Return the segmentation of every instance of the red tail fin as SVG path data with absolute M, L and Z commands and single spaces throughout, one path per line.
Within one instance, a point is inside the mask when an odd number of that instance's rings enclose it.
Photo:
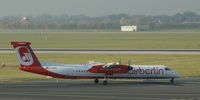
M 20 63 L 20 66 L 23 67 L 34 67 L 38 66 L 36 67 L 41 67 L 41 66 L 37 58 L 32 50 L 30 46 L 31 43 L 29 42 L 22 42 L 14 41 L 10 43 L 13 45 L 13 46 L 18 59 Z
M 20 69 L 26 71 L 39 74 L 44 75 L 46 75 L 54 77 L 64 78 L 66 76 L 62 75 L 56 74 L 48 71 L 42 67 L 36 56 L 32 50 L 30 46 L 31 43 L 29 42 L 23 42 L 13 41 L 15 42 L 11 42 L 11 43 L 13 46 L 16 53 L 18 59 L 20 63 Z

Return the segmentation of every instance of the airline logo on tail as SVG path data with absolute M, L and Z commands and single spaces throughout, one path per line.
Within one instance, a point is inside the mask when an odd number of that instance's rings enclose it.
M 27 47 L 21 46 L 17 47 L 15 49 L 16 54 L 21 65 L 28 66 L 33 64 L 33 58 L 30 51 Z

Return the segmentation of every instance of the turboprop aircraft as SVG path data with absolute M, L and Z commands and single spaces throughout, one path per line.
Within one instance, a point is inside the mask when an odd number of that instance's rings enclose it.
M 177 78 L 181 76 L 176 72 L 172 70 L 167 66 L 161 65 L 123 65 L 119 63 L 108 63 L 108 64 L 97 62 L 91 61 L 87 64 L 61 64 L 52 62 L 42 61 L 38 60 L 38 59 L 34 53 L 30 46 L 32 44 L 29 42 L 24 42 L 14 41 L 10 43 L 13 45 L 16 54 L 19 61 L 20 65 L 19 69 L 25 71 L 34 73 L 53 77 L 56 78 L 77 79 L 94 79 L 94 83 L 99 83 L 99 79 L 104 79 L 103 84 L 106 85 L 108 79 L 118 79 L 116 78 L 125 79 L 137 79 L 135 78 L 142 79 L 170 79 L 171 84 L 172 83 L 174 82 L 174 78 Z

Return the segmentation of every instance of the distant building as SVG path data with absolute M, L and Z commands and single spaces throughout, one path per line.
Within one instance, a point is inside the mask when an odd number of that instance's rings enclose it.
M 137 31 L 137 26 L 131 25 L 133 26 L 121 26 L 121 31 Z
M 147 25 L 131 25 L 127 26 L 121 26 L 121 31 L 128 31 L 126 32 L 131 31 L 143 31 L 150 30 L 149 26 Z

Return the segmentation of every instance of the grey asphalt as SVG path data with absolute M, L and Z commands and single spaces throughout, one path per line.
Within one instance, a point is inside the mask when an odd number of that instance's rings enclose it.
M 200 77 L 192 78 L 184 78 L 176 79 L 174 84 L 169 83 L 169 80 L 109 80 L 109 85 L 104 86 L 101 79 L 99 84 L 94 84 L 92 80 L 61 80 L 57 81 L 52 79 L 44 80 L 31 79 L 20 81 L 0 81 L 0 100 L 200 100 Z
M 123 54 L 200 54 L 200 49 L 147 49 L 149 50 L 143 49 L 131 49 L 133 50 L 129 49 L 33 49 L 34 52 L 39 53 L 113 53 L 120 54 L 118 53 Z M 14 50 L 9 48 L 0 48 L 0 53 L 14 53 Z

